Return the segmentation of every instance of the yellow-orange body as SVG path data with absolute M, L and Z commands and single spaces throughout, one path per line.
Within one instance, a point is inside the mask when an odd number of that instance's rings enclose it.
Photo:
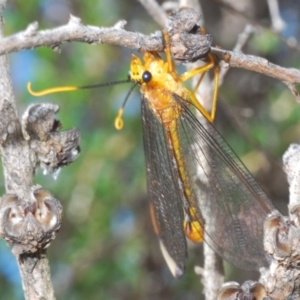
M 184 87 L 182 79 L 174 70 L 174 66 L 168 61 L 164 61 L 157 53 L 145 52 L 143 65 L 142 60 L 133 54 L 130 67 L 130 72 L 131 80 L 141 85 L 141 92 L 149 103 L 150 107 L 162 124 L 164 128 L 168 143 L 168 147 L 176 161 L 178 173 L 183 189 L 184 196 L 187 202 L 182 204 L 186 220 L 183 225 L 186 236 L 195 242 L 201 242 L 203 239 L 204 230 L 200 224 L 190 214 L 192 207 L 188 204 L 193 202 L 191 198 L 193 196 L 191 190 L 189 179 L 186 172 L 185 166 L 180 147 L 178 132 L 178 119 L 181 115 L 182 107 L 174 98 L 174 94 L 178 96 L 183 100 L 187 102 L 186 104 L 193 102 L 194 99 L 190 99 L 191 92 Z M 151 80 L 145 82 L 142 75 L 146 72 L 150 72 L 151 76 Z M 155 229 L 159 231 L 158 226 L 155 222 L 154 218 L 152 217 Z
M 131 75 L 131 79 L 136 82 L 141 82 L 141 92 L 149 102 L 152 109 L 162 122 L 164 126 L 174 126 L 177 119 L 180 115 L 180 105 L 174 101 L 174 93 L 183 99 L 187 99 L 188 91 L 182 84 L 182 82 L 175 72 L 170 72 L 168 63 L 162 60 L 160 56 L 156 53 L 145 52 L 144 57 L 144 64 L 142 64 L 141 60 L 133 54 L 130 67 Z M 149 71 L 152 76 L 151 80 L 148 82 L 142 82 L 142 76 L 145 71 Z

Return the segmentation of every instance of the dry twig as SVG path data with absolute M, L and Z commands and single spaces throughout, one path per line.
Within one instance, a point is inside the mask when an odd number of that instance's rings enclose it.
M 283 82 L 292 92 L 298 102 L 300 101 L 298 92 L 295 87 L 296 84 L 300 84 L 300 72 L 298 69 L 290 68 L 285 68 L 277 65 L 270 62 L 264 58 L 251 55 L 247 55 L 239 52 L 229 51 L 217 48 L 212 48 L 212 52 L 228 64 L 228 67 L 234 67 L 241 68 L 255 72 L 258 72 L 270 77 L 275 78 Z
M 273 29 L 278 32 L 282 31 L 285 27 L 286 25 L 284 21 L 281 17 L 279 11 L 279 5 L 277 0 L 269 0 L 267 1 L 270 13 L 272 24 Z
M 222 285 L 224 281 L 224 277 L 223 260 L 206 242 L 203 245 L 204 260 L 204 264 L 199 275 L 201 275 L 201 282 L 204 287 L 203 292 L 206 300 L 213 300 L 217 298 L 218 292 Z M 204 77 L 198 90 L 197 91 L 197 97 L 204 107 L 210 108 L 212 103 L 211 104 L 211 100 L 213 82 L 208 75 Z M 199 1 L 195 0 L 179 0 L 178 3 L 179 7 L 191 7 L 198 12 L 202 12 L 202 8 Z M 199 61 L 192 64 L 188 64 L 186 68 L 190 70 L 203 65 L 203 62 Z M 205 126 L 208 121 L 200 114 L 198 114 L 198 118 L 201 119 L 201 123 Z M 197 24 L 204 28 L 204 20 L 203 15 Z M 193 84 L 195 87 L 199 78 L 194 78 Z M 207 157 L 211 154 L 207 153 Z M 206 226 L 210 226 L 207 223 Z
M 46 249 L 60 227 L 62 215 L 62 208 L 59 202 L 50 193 L 38 186 L 32 185 L 36 167 L 40 164 L 45 170 L 52 171 L 74 160 L 76 156 L 74 151 L 78 145 L 78 132 L 73 130 L 62 133 L 57 132 L 58 124 L 54 117 L 58 110 L 58 106 L 38 104 L 29 107 L 23 116 L 22 123 L 20 122 L 13 93 L 7 56 L 2 54 L 0 61 L 0 149 L 4 173 L 6 193 L 0 199 L 0 235 L 12 248 L 12 252 L 16 257 L 19 267 L 25 299 L 55 299 L 50 273 L 49 264 L 46 254 Z M 6 1 L 0 1 L 0 15 L 5 6 Z M 2 37 L 3 20 L 1 15 L 0 24 L 0 36 Z
M 34 156 L 27 142 L 22 138 L 21 125 L 19 120 L 12 88 L 9 67 L 6 54 L 0 57 L 0 117 L 1 121 L 0 128 L 0 147 L 2 162 L 5 178 L 5 185 L 7 194 L 0 199 L 0 214 L 1 224 L 0 235 L 15 246 L 15 251 L 18 252 L 17 258 L 23 285 L 24 292 L 26 299 L 36 299 L 44 297 L 48 299 L 54 299 L 54 295 L 50 277 L 49 263 L 45 255 L 44 251 L 39 251 L 32 255 L 27 255 L 17 251 L 22 249 L 13 238 L 18 230 L 18 237 L 27 231 L 24 227 L 18 228 L 23 222 L 26 217 L 24 214 L 26 208 L 30 207 L 29 201 L 32 200 L 32 194 L 34 167 Z M 7 1 L 0 1 L 0 13 L 1 15 Z M 3 21 L 1 16 L 0 26 L 1 36 L 2 36 Z M 23 208 L 18 204 L 21 198 L 23 202 Z M 28 212 L 29 217 L 32 215 Z
M 30 24 L 25 31 L 0 39 L 0 55 L 22 50 L 46 46 L 54 49 L 58 49 L 59 45 L 65 42 L 77 41 L 78 42 L 98 44 L 104 43 L 109 44 L 122 46 L 128 48 L 135 49 L 142 52 L 149 51 L 155 51 L 162 52 L 164 47 L 161 33 L 159 31 L 149 36 L 134 32 L 126 31 L 124 28 L 126 21 L 119 21 L 113 27 L 107 28 L 83 25 L 80 19 L 72 16 L 71 15 L 69 23 L 63 26 L 52 29 L 37 31 L 38 26 L 37 23 Z M 296 69 L 283 67 L 273 64 L 264 58 L 245 54 L 233 51 L 229 51 L 217 48 L 212 48 L 212 52 L 218 56 L 220 60 L 226 61 L 228 67 L 234 67 L 241 68 L 261 73 L 279 80 L 286 84 L 298 100 L 299 96 L 295 88 L 295 84 L 300 84 L 300 71 Z M 172 41 L 172 52 L 176 60 L 182 60 L 183 53 L 177 50 L 180 48 Z M 200 48 L 205 47 L 204 40 L 198 41 L 194 40 Z M 190 49 L 190 53 L 196 51 L 195 47 Z M 195 57 L 199 57 L 199 53 L 195 53 Z
M 154 0 L 139 0 L 139 2 L 143 5 L 145 9 L 159 25 L 163 28 L 166 26 L 167 20 L 167 15 L 160 5 Z

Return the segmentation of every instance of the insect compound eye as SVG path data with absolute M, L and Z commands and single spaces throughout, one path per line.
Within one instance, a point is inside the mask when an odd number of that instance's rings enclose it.
M 143 82 L 147 83 L 150 82 L 151 78 L 152 80 L 152 75 L 149 71 L 145 71 L 142 76 L 142 77 Z
M 129 70 L 128 73 L 127 77 L 130 81 L 131 79 L 131 72 Z

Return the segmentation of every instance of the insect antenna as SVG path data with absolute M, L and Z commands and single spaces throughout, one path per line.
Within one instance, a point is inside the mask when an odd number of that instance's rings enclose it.
M 33 91 L 31 87 L 31 82 L 28 82 L 27 85 L 28 92 L 32 95 L 37 97 L 44 96 L 50 94 L 62 92 L 66 92 L 79 90 L 84 89 L 89 89 L 105 87 L 110 86 L 131 82 L 130 78 L 127 78 L 129 79 L 119 81 L 104 83 L 92 85 L 80 86 L 70 86 L 54 87 L 47 89 L 39 91 Z
M 116 85 L 126 83 L 128 83 L 132 81 L 130 77 L 128 79 L 119 81 L 104 83 L 92 85 L 80 86 L 70 86 L 54 87 L 47 89 L 46 89 L 39 91 L 33 91 L 31 87 L 31 82 L 28 82 L 27 85 L 28 92 L 32 95 L 38 97 L 47 95 L 55 93 L 64 92 L 75 91 L 83 89 L 89 89 L 98 88 Z M 125 106 L 133 90 L 136 86 L 139 83 L 135 83 L 130 89 L 126 96 L 124 101 L 121 107 L 118 112 L 117 116 L 114 123 L 116 130 L 120 130 L 124 127 L 124 123 L 122 119 L 122 114 L 123 116 Z
M 123 127 L 124 123 L 122 118 L 122 114 L 123 116 L 125 106 L 133 90 L 137 85 L 139 83 L 135 83 L 130 89 L 126 96 L 122 105 L 118 112 L 117 116 L 114 123 L 115 127 L 117 130 L 121 130 Z

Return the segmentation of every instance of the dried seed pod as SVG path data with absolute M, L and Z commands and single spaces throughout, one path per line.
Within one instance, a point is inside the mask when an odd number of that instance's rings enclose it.
M 40 166 L 44 169 L 46 173 L 54 173 L 61 167 L 65 166 L 73 162 L 78 156 L 80 152 L 79 143 L 80 134 L 77 128 L 62 132 L 57 131 L 61 128 L 61 123 L 54 118 L 59 109 L 59 107 L 55 104 L 43 104 L 34 104 L 28 107 L 23 116 L 22 121 L 22 129 L 24 138 L 29 141 L 31 147 L 35 152 L 39 162 Z
M 289 210 L 290 214 L 290 219 L 299 229 L 300 227 L 300 204 L 296 204 L 298 205 L 294 205 L 290 206 Z
M 246 281 L 246 282 L 241 285 L 241 286 L 236 282 L 229 282 L 224 284 L 219 293 L 218 296 L 217 300 L 235 300 L 239 299 L 246 300 L 266 300 L 267 293 L 265 288 L 261 283 L 252 281 Z
M 300 275 L 299 263 L 300 259 L 300 229 L 296 226 L 294 222 L 277 214 L 272 214 L 266 221 L 264 227 L 265 236 L 264 239 L 264 245 L 265 249 L 269 254 L 271 258 L 271 265 L 268 272 L 260 279 L 266 288 L 268 295 L 274 299 L 299 299 L 300 289 L 299 279 Z M 295 210 L 291 212 L 297 214 L 298 207 L 295 207 Z
M 282 260 L 289 256 L 291 252 L 291 245 L 289 239 L 289 228 L 291 224 L 285 221 L 281 215 L 275 213 L 269 216 L 264 225 L 264 245 L 265 251 L 267 251 L 271 256 L 277 260 Z
M 62 207 L 59 201 L 54 198 L 49 192 L 38 186 L 32 188 L 32 199 L 26 203 L 20 200 L 16 195 L 10 194 L 4 195 L 1 200 L 0 213 L 0 234 L 12 247 L 12 251 L 14 255 L 19 255 L 25 253 L 33 253 L 48 246 L 51 240 L 55 238 L 56 233 L 59 229 L 61 225 L 62 213 Z

